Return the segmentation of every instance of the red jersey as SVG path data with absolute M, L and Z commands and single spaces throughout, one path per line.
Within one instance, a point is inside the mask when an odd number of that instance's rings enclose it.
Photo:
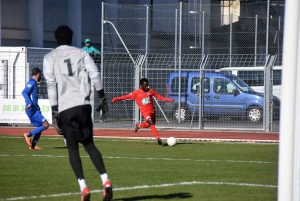
M 153 97 L 154 97 L 160 100 L 169 102 L 173 102 L 173 99 L 169 98 L 166 98 L 162 96 L 158 93 L 152 89 L 148 89 L 150 90 L 146 92 L 140 88 L 141 89 L 136 90 L 129 94 L 124 95 L 113 99 L 114 101 L 125 100 L 135 100 L 142 114 L 145 112 L 151 113 L 155 113 L 155 108 L 153 102 Z

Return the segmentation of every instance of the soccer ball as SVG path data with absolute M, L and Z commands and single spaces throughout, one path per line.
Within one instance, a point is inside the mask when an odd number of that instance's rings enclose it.
M 167 140 L 167 144 L 170 146 L 174 146 L 176 143 L 176 138 L 172 137 L 169 137 Z

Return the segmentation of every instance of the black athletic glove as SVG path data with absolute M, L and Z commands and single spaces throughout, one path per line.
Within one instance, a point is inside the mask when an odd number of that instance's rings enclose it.
M 101 109 L 102 112 L 101 120 L 103 120 L 107 118 L 108 114 L 108 110 L 107 101 L 106 97 L 102 97 L 101 99 L 100 97 L 100 103 L 96 110 L 96 111 L 100 112 Z
M 97 91 L 99 95 L 100 99 L 100 103 L 96 110 L 96 111 L 100 112 L 101 109 L 102 112 L 102 116 L 100 117 L 102 121 L 103 120 L 106 119 L 108 115 L 108 111 L 107 100 L 105 96 L 104 89 L 100 89 L 102 90 Z
M 61 124 L 58 112 L 58 106 L 51 106 L 52 110 L 52 123 L 58 134 L 63 135 L 63 133 L 61 129 Z

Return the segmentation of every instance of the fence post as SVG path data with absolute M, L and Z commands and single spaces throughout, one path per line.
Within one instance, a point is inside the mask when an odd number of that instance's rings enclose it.
M 205 37 L 204 33 L 205 34 L 204 30 L 205 31 L 204 27 L 205 23 L 205 18 L 204 20 L 205 16 L 205 11 L 203 11 L 203 12 L 202 16 L 203 14 L 202 21 L 202 42 L 201 40 L 202 46 L 202 54 L 203 56 L 205 52 L 204 51 L 204 46 L 205 40 L 204 42 Z
M 258 15 L 256 15 L 255 18 L 255 47 L 254 51 L 255 57 L 255 62 L 254 60 L 255 65 L 254 65 L 256 68 L 257 58 L 257 40 L 258 26 Z
M 4 92 L 3 97 L 4 99 L 8 99 L 8 60 L 2 60 L 4 70 L 3 68 L 3 72 L 4 71 L 3 75 L 4 77 L 3 76 L 4 81 L 3 83 L 4 87 L 3 88 Z
M 277 56 L 273 55 L 269 57 L 268 56 L 267 64 L 265 68 L 264 78 L 265 88 L 264 95 L 265 93 L 264 100 L 264 109 L 265 107 L 264 117 L 266 126 L 265 129 L 266 132 L 271 132 L 272 130 L 273 115 L 272 114 L 272 106 L 271 102 L 273 101 L 273 93 L 272 75 L 271 77 L 272 72 L 272 68 L 275 62 L 276 57 Z
M 15 99 L 15 91 L 16 85 L 15 87 L 16 83 L 16 65 L 18 58 L 20 54 L 19 52 L 18 52 L 13 64 L 13 99 Z
M 182 40 L 182 11 L 183 7 L 182 6 L 182 2 L 180 2 L 180 15 L 179 32 L 179 59 L 178 57 L 179 61 L 179 78 L 181 78 L 181 50 L 182 46 L 181 48 Z M 181 89 L 182 91 L 181 86 L 181 79 L 179 79 L 179 92 L 178 107 L 179 115 L 178 113 L 179 118 L 178 119 L 178 123 L 182 122 L 181 121 Z

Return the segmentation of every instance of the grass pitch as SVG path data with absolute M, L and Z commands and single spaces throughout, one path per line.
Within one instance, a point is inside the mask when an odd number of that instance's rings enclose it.
M 179 141 L 175 147 L 166 146 L 166 140 L 163 140 L 163 146 L 159 146 L 155 140 L 137 140 L 115 139 L 95 138 L 95 143 L 102 153 L 108 174 L 113 183 L 114 193 L 114 200 L 124 201 L 151 200 L 181 200 L 196 201 L 200 200 L 211 201 L 273 201 L 277 199 L 278 145 L 277 144 L 216 143 L 191 141 Z M 67 201 L 80 200 L 79 186 L 68 160 L 68 153 L 62 137 L 46 137 L 42 136 L 38 144 L 43 150 L 29 150 L 22 136 L 18 137 L 7 136 L 3 134 L 0 138 L 0 201 L 12 200 Z M 102 184 L 98 174 L 84 149 L 81 145 L 80 148 L 86 181 L 92 193 L 91 200 L 101 200 L 102 192 Z

